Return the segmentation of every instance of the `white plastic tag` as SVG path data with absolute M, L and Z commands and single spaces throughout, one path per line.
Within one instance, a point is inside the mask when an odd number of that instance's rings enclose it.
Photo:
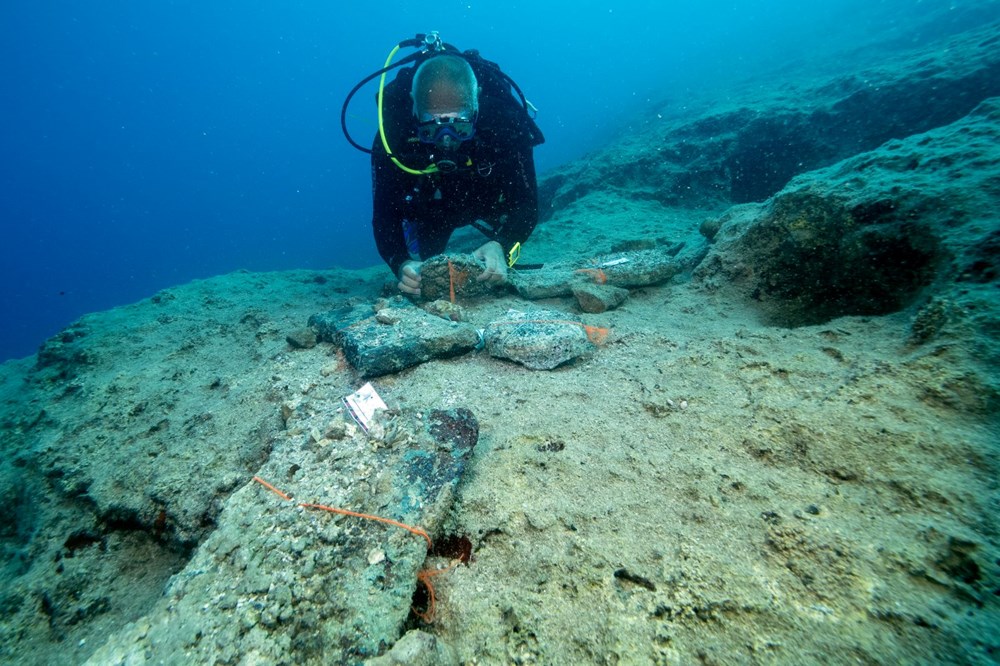
M 607 261 L 600 264 L 597 266 L 600 268 L 610 267 L 630 262 L 630 259 L 626 257 L 622 257 L 616 259 Z
M 367 433 L 376 410 L 381 409 L 388 409 L 369 381 L 357 391 L 343 398 L 343 402 L 358 425 Z

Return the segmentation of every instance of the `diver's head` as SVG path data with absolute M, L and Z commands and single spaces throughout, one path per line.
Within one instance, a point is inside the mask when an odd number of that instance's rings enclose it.
M 452 149 L 473 136 L 478 112 L 479 87 L 471 67 L 465 59 L 452 55 L 441 55 L 429 58 L 417 68 L 413 78 L 411 93 L 414 114 L 418 124 L 418 137 L 421 142 L 433 144 L 445 149 Z

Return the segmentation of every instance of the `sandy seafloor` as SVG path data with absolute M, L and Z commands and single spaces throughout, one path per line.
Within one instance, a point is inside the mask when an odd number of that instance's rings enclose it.
M 611 340 L 588 360 L 550 372 L 533 372 L 482 357 L 423 366 L 378 385 L 391 401 L 468 405 L 480 418 L 483 438 L 455 509 L 454 532 L 476 535 L 475 562 L 442 580 L 443 608 L 435 629 L 465 657 L 526 663 L 737 663 L 741 662 L 898 663 L 997 660 L 997 587 L 974 590 L 955 578 L 959 550 L 972 550 L 996 567 L 997 433 L 995 417 L 974 417 L 946 406 L 964 370 L 946 349 L 909 350 L 909 317 L 841 318 L 824 325 L 793 330 L 764 326 L 745 307 L 712 298 L 682 283 L 638 292 L 618 311 L 586 321 L 612 328 Z M 483 308 L 498 311 L 512 303 L 494 303 Z
M 438 614 L 428 629 L 448 643 L 467 663 L 991 663 L 997 659 L 997 416 L 965 408 L 963 355 L 947 344 L 909 347 L 911 314 L 840 318 L 820 326 L 789 329 L 764 325 L 747 306 L 703 292 L 682 276 L 665 285 L 638 290 L 617 310 L 583 319 L 611 329 L 610 338 L 589 357 L 552 371 L 535 371 L 479 353 L 421 365 L 373 382 L 389 406 L 422 409 L 468 406 L 479 420 L 481 436 L 457 496 L 447 531 L 468 536 L 474 544 L 473 561 L 437 578 Z M 262 380 L 303 395 L 322 390 L 347 394 L 362 383 L 328 345 L 293 352 L 283 338 L 310 316 L 350 297 L 375 299 L 386 275 L 377 268 L 366 272 L 234 274 L 170 289 L 171 325 L 161 326 L 164 297 L 85 318 L 95 343 L 117 346 L 116 379 L 170 374 L 182 349 L 197 350 L 188 361 L 210 375 L 222 371 L 234 389 Z M 279 408 L 246 395 L 214 407 L 219 421 Z M 468 306 L 469 321 L 486 321 L 524 302 L 511 295 Z M 8 408 L 15 408 L 25 362 L 3 364 L 1 389 Z M 577 218 L 577 233 L 564 235 L 558 254 L 587 252 L 587 219 Z M 250 313 L 264 325 L 256 341 L 227 342 Z M 677 211 L 677 235 L 693 235 L 701 216 Z M 73 656 L 68 644 L 30 645 L 40 655 Z M 235 445 L 222 434 L 214 441 L 192 441 L 188 457 L 201 457 L 198 447 Z M 194 379 L 170 389 L 195 393 L 205 388 Z M 549 306 L 572 310 L 569 300 L 554 299 Z M 599 242 L 614 243 L 612 224 Z M 546 259 L 544 241 L 534 257 Z
M 563 371 L 513 382 L 507 368 L 486 382 L 478 412 L 497 417 L 496 431 L 463 492 L 456 516 L 462 532 L 509 537 L 486 540 L 477 550 L 477 566 L 456 572 L 443 592 L 457 612 L 447 636 L 460 644 L 515 633 L 525 654 L 542 645 L 545 652 L 599 662 L 614 654 L 629 662 L 666 658 L 736 661 L 753 657 L 824 661 L 920 661 L 933 649 L 942 661 L 966 648 L 944 636 L 971 630 L 989 642 L 997 615 L 967 606 L 949 578 L 938 580 L 927 564 L 947 558 L 949 539 L 970 540 L 995 516 L 995 430 L 960 415 L 948 415 L 922 401 L 927 364 L 943 376 L 954 372 L 946 359 L 912 358 L 899 346 L 903 330 L 900 320 L 839 320 L 822 327 L 786 331 L 757 326 L 748 313 L 677 289 L 645 295 L 610 319 L 616 339 L 590 362 Z M 613 576 L 621 568 L 651 583 L 650 589 Z M 537 450 L 552 440 L 567 446 L 558 455 Z M 510 609 L 499 626 L 490 609 Z M 474 569 L 494 574 L 484 581 Z

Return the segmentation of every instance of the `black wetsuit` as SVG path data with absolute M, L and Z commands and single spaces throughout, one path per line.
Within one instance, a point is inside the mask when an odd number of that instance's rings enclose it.
M 446 168 L 448 160 L 456 165 L 454 171 L 422 175 L 409 174 L 390 161 L 379 135 L 375 137 L 371 158 L 373 183 L 373 230 L 379 253 L 396 275 L 404 262 L 413 258 L 425 259 L 443 252 L 450 237 L 457 228 L 481 221 L 486 224 L 476 224 L 489 238 L 500 243 L 506 256 L 515 243 L 524 242 L 536 226 L 538 217 L 536 177 L 533 158 L 533 147 L 542 141 L 540 133 L 510 91 L 491 91 L 480 78 L 483 89 L 474 136 L 451 151 L 442 151 L 416 140 L 416 122 L 409 93 L 413 70 L 404 69 L 384 90 L 383 125 L 393 155 L 409 168 L 421 170 L 433 163 Z

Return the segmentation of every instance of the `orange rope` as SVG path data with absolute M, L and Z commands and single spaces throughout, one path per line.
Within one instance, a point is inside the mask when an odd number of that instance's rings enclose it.
M 581 273 L 590 275 L 596 284 L 607 284 L 607 274 L 601 269 L 596 269 L 588 268 L 586 269 L 580 269 L 573 271 L 576 273 Z
M 418 536 L 422 537 L 427 541 L 428 549 L 432 549 L 432 541 L 426 531 L 419 527 L 411 526 L 395 520 L 378 516 L 356 512 L 350 510 L 313 503 L 299 503 L 300 507 L 318 509 L 334 513 L 376 521 L 396 526 L 404 529 Z M 286 500 L 291 501 L 291 497 L 258 476 L 254 476 L 253 480 L 259 483 L 272 492 Z
M 269 490 L 277 495 L 283 499 L 287 501 L 291 501 L 293 499 L 288 495 L 286 494 L 258 476 L 254 476 L 253 480 L 259 483 Z
M 431 570 L 424 570 L 417 573 L 417 580 L 424 585 L 427 592 L 427 610 L 424 612 L 419 610 L 415 607 L 411 607 L 411 611 L 426 623 L 430 623 L 434 620 L 436 609 L 436 596 L 435 589 L 430 579 L 433 574 Z
M 300 507 L 313 508 L 340 514 L 381 522 L 402 528 L 414 534 L 422 537 L 427 541 L 428 549 L 432 548 L 432 543 L 430 537 L 422 528 L 411 526 L 395 520 L 378 516 L 356 512 L 350 510 L 318 504 L 310 503 L 300 503 Z
M 419 527 L 411 526 L 392 519 L 314 503 L 298 503 L 302 507 L 322 510 L 330 512 L 384 523 L 399 527 L 425 539 L 430 552 L 432 548 L 432 541 L 426 531 Z M 415 608 L 411 608 L 414 614 L 427 623 L 433 622 L 436 612 L 436 594 L 431 579 L 434 576 L 450 571 L 457 562 L 453 562 L 450 566 L 444 569 L 433 569 L 418 571 L 417 576 L 418 582 L 424 585 L 428 596 L 428 603 L 426 611 L 421 611 Z M 286 501 L 293 501 L 290 496 L 258 476 L 254 476 L 253 480 L 257 482 Z
M 582 325 L 586 333 L 588 338 L 594 345 L 602 345 L 606 340 L 609 332 L 608 328 L 586 325 Z
M 454 305 L 456 301 L 455 292 L 455 273 L 453 265 L 451 259 L 448 259 L 449 280 L 450 296 L 450 302 Z
M 454 561 L 447 567 L 443 569 L 429 569 L 421 570 L 417 575 L 418 581 L 424 585 L 426 589 L 428 597 L 428 603 L 426 612 L 421 611 L 414 607 L 410 607 L 413 613 L 426 623 L 430 623 L 434 621 L 436 610 L 436 594 L 431 579 L 434 576 L 449 572 L 457 565 L 458 561 Z

